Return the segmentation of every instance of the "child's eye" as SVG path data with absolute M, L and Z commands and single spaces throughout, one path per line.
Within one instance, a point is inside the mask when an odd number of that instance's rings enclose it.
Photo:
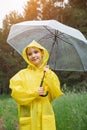
M 31 53 L 26 54 L 29 56 L 30 56 L 33 54 Z
M 35 54 L 39 53 L 38 52 L 36 49 L 33 53 L 31 52 L 26 55 L 30 56 L 34 53 Z
M 36 54 L 39 52 L 37 50 L 33 52 Z

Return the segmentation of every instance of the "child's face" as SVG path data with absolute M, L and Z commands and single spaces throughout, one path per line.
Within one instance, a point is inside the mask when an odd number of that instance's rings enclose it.
M 42 63 L 43 58 L 43 54 L 41 50 L 37 48 L 31 47 L 33 48 L 28 48 L 26 52 L 27 54 L 28 60 L 33 64 L 38 67 L 40 67 L 40 66 Z

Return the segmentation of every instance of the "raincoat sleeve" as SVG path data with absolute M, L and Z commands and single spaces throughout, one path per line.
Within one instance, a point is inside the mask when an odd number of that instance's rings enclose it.
M 33 100 L 39 96 L 37 91 L 35 90 L 31 91 L 30 89 L 30 91 L 26 89 L 22 82 L 23 78 L 23 75 L 21 78 L 20 73 L 17 73 L 15 76 L 10 79 L 10 86 L 9 86 L 12 91 L 12 92 L 11 96 L 15 99 L 18 104 L 22 105 L 26 105 L 33 101 Z
M 49 70 L 48 70 L 45 75 L 45 82 L 47 87 L 48 85 L 48 91 L 50 95 L 52 100 L 59 97 L 59 96 L 63 95 L 63 93 L 60 88 L 60 82 L 57 76 L 53 71 Z

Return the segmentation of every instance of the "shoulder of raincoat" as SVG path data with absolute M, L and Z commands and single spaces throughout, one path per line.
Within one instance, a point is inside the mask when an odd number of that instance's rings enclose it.
M 16 101 L 19 105 L 19 115 L 20 129 L 23 130 L 56 130 L 55 123 L 55 119 L 52 107 L 51 102 L 53 99 L 57 98 L 63 94 L 63 93 L 60 89 L 60 84 L 59 80 L 57 76 L 53 71 L 49 69 L 45 74 L 45 76 L 43 84 L 45 91 L 48 91 L 48 95 L 45 97 L 43 97 L 39 96 L 38 91 L 43 75 L 43 69 L 44 67 L 47 63 L 49 56 L 48 51 L 43 47 L 35 41 L 33 41 L 25 48 L 24 49 L 22 55 L 24 59 L 28 64 L 28 67 L 24 69 L 21 70 L 10 79 L 10 87 L 12 91 L 12 96 Z M 38 68 L 29 62 L 28 58 L 27 60 L 26 49 L 28 47 L 36 47 L 43 50 L 44 52 L 43 61 L 42 65 Z M 50 125 L 51 121 L 53 123 Z

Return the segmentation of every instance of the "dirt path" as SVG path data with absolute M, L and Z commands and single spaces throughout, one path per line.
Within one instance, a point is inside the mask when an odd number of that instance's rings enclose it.
M 0 130 L 6 130 L 4 126 L 3 125 L 3 120 L 4 119 L 0 118 Z

